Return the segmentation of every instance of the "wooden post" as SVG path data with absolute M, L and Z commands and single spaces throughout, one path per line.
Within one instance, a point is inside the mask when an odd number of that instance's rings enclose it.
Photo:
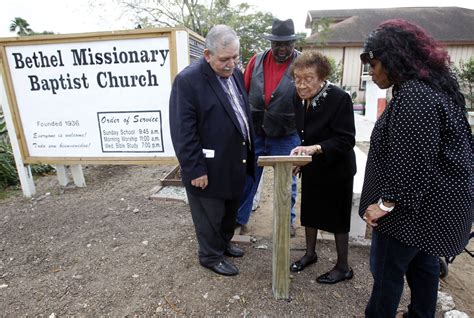
M 257 163 L 261 166 L 274 166 L 274 187 L 273 210 L 273 245 L 272 268 L 272 288 L 275 299 L 289 299 L 289 289 L 290 241 L 290 213 L 292 170 L 292 166 L 302 166 L 312 161 L 311 156 L 260 156 Z

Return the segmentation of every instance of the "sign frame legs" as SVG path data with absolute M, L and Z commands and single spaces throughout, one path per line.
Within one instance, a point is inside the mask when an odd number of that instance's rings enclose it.
M 74 164 L 76 165 L 70 165 L 69 168 L 70 168 L 74 183 L 77 187 L 85 187 L 86 185 L 85 179 L 83 173 L 82 166 L 78 164 Z M 66 171 L 66 166 L 64 165 L 54 165 L 56 171 L 60 186 L 67 186 L 69 182 L 69 178 Z
M 0 74 L 0 104 L 2 108 L 5 118 L 6 125 L 8 132 L 11 145 L 21 186 L 24 196 L 29 198 L 33 196 L 36 192 L 36 190 L 30 166 L 24 163 L 22 157 L 19 143 L 17 139 L 17 133 L 13 122 L 13 118 L 8 100 L 6 93 L 6 87 L 4 79 L 4 75 L 2 71 Z M 3 66 L 0 61 L 0 69 L 3 69 Z

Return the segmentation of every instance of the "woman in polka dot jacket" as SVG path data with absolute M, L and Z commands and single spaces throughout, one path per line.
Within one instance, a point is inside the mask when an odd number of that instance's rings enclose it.
M 449 67 L 450 61 L 447 51 L 420 27 L 403 20 L 389 20 L 384 22 L 368 35 L 361 58 L 362 62 L 370 64 L 370 75 L 377 86 L 383 90 L 393 86 L 393 98 L 376 123 L 372 133 L 359 212 L 361 216 L 373 228 L 370 265 L 374 281 L 372 293 L 365 311 L 366 317 L 395 317 L 402 292 L 405 275 L 411 291 L 411 302 L 404 317 L 435 317 L 439 278 L 439 256 L 447 257 L 456 255 L 461 252 L 467 243 L 473 220 L 473 141 L 470 127 L 466 118 L 465 102 L 455 78 Z

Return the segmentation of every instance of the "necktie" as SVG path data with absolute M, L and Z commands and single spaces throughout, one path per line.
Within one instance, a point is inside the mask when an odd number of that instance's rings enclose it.
M 230 78 L 225 80 L 225 83 L 227 87 L 227 92 L 230 98 L 231 103 L 233 108 L 235 112 L 243 133 L 245 139 L 246 138 L 250 143 L 250 132 L 247 117 L 242 108 L 241 103 L 234 88 L 234 86 Z

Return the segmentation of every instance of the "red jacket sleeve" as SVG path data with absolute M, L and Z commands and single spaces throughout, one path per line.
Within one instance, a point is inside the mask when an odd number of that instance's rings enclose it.
M 252 74 L 254 69 L 256 57 L 256 55 L 255 55 L 250 59 L 249 63 L 248 63 L 244 73 L 244 82 L 247 93 L 249 93 L 251 80 L 252 78 Z

